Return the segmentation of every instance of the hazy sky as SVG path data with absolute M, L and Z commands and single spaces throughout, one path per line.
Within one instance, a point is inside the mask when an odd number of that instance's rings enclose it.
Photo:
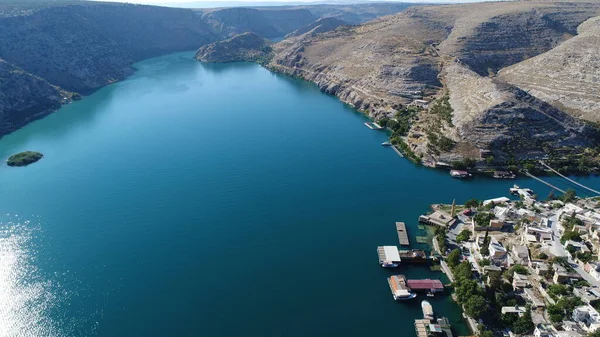
M 162 5 L 176 5 L 196 2 L 200 3 L 205 2 L 223 3 L 242 2 L 258 2 L 263 3 L 270 2 L 277 3 L 294 2 L 292 3 L 304 2 L 308 3 L 313 2 L 321 2 L 334 3 L 338 2 L 343 3 L 347 3 L 368 2 L 370 1 L 364 1 L 356 0 L 352 1 L 344 0 L 324 0 L 267 0 L 220 0 L 95 0 L 98 1 L 123 2 Z M 458 0 L 460 1 L 452 0 L 405 0 L 396 2 L 468 2 L 483 1 L 481 0 Z M 384 2 L 381 0 L 373 0 L 373 2 Z

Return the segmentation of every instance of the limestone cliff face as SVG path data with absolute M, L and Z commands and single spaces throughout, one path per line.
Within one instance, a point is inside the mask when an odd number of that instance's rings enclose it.
M 272 51 L 269 41 L 261 37 L 254 33 L 247 32 L 225 40 L 202 46 L 197 52 L 195 56 L 197 60 L 204 62 L 232 62 L 247 61 L 256 62 L 265 61 L 269 58 Z
M 504 69 L 500 71 L 500 78 L 527 91 L 532 95 L 540 99 L 566 111 L 577 117 L 595 122 L 600 122 L 600 56 L 598 55 L 600 43 L 600 17 L 595 17 L 584 22 L 578 29 L 578 35 L 545 53 Z

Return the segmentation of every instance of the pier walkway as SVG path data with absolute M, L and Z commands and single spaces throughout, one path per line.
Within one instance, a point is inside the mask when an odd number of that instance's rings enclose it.
M 398 234 L 399 242 L 401 246 L 409 246 L 410 244 L 408 234 L 406 228 L 406 226 L 404 222 L 396 222 L 396 229 Z
M 575 181 L 563 175 L 548 165 L 544 162 L 540 160 L 539 162 L 545 167 L 554 173 L 572 183 L 578 186 L 596 194 L 600 195 L 600 192 L 590 188 Z
M 530 177 L 552 188 L 560 192 L 565 193 L 566 193 L 565 191 L 543 180 L 533 175 L 527 171 L 525 171 L 525 174 Z

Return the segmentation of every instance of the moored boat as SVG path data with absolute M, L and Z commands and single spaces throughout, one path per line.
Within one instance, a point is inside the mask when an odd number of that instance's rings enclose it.
M 450 173 L 451 177 L 456 178 L 466 178 L 471 176 L 471 175 L 468 171 L 460 170 L 451 170 Z
M 385 141 L 387 142 L 383 142 L 381 145 L 385 147 L 393 146 L 391 145 L 393 144 L 389 141 Z

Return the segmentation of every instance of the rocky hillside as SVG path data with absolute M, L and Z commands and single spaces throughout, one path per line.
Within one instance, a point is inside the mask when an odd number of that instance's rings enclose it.
M 224 9 L 204 10 L 201 15 L 202 20 L 208 23 L 212 30 L 222 36 L 231 37 L 246 32 L 252 32 L 266 38 L 282 37 L 298 28 L 307 25 L 319 18 L 305 9 L 282 9 L 262 10 L 250 8 L 226 8 Z
M 600 122 L 600 59 L 598 55 L 600 43 L 600 17 L 595 17 L 584 22 L 578 29 L 578 35 L 566 41 L 557 47 L 545 53 L 504 69 L 500 73 L 500 78 L 525 90 L 534 96 L 570 113 L 575 116 L 594 122 Z
M 343 21 L 333 17 L 329 17 L 327 18 L 321 18 L 310 24 L 300 28 L 285 36 L 286 38 L 295 37 L 305 34 L 309 34 L 314 35 L 321 33 L 327 32 L 335 29 L 343 25 L 348 25 Z
M 259 62 L 268 60 L 272 51 L 269 41 L 261 37 L 254 33 L 247 32 L 222 41 L 217 42 L 202 46 L 197 52 L 195 56 L 197 60 L 204 62 L 229 62 L 248 61 Z
M 438 161 L 452 161 L 467 157 L 482 159 L 482 154 L 504 162 L 514 158 L 534 158 L 553 151 L 597 146 L 598 131 L 573 117 L 572 109 L 586 109 L 590 113 L 596 108 L 598 77 L 595 70 L 587 71 L 582 67 L 598 68 L 593 47 L 597 41 L 596 18 L 578 26 L 585 21 L 600 14 L 600 3 L 527 1 L 417 7 L 355 27 L 343 27 L 327 33 L 285 40 L 274 46 L 275 55 L 268 66 L 273 70 L 305 78 L 318 84 L 320 88 L 376 118 L 394 117 L 401 105 L 406 105 L 418 99 L 438 99 L 410 119 L 411 131 L 400 136 L 407 149 L 416 152 L 415 157 L 431 163 Z M 545 68 L 548 61 L 557 68 L 568 59 L 574 60 L 563 71 L 573 88 L 584 84 L 583 92 L 560 104 L 549 105 L 550 96 L 559 94 L 565 75 Z M 539 76 L 554 78 L 553 88 L 539 82 Z M 446 101 L 447 108 L 430 108 L 441 104 Z M 501 77 L 494 76 L 500 70 Z
M 46 115 L 66 102 L 70 101 L 71 95 L 52 85 L 46 81 L 38 77 L 32 75 L 0 59 L 0 135 L 11 131 L 28 123 L 28 122 Z

